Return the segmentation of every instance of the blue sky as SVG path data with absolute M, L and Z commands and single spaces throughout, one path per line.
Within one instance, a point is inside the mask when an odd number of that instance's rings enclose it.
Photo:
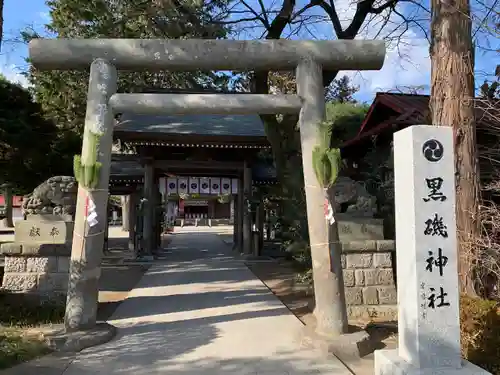
M 32 27 L 38 30 L 43 30 L 43 26 L 47 19 L 48 8 L 45 4 L 45 0 L 5 0 L 4 7 L 4 33 L 1 53 L 0 54 L 0 69 L 7 77 L 15 80 L 22 78 L 17 75 L 27 66 L 24 60 L 28 53 L 27 46 L 22 43 L 19 39 L 19 31 L 27 27 Z
M 403 91 L 409 87 L 420 87 L 422 93 L 427 93 L 430 80 L 430 63 L 428 55 L 428 44 L 420 30 L 416 28 L 412 28 L 405 34 L 403 43 L 399 43 L 397 48 L 395 43 L 388 44 L 388 50 L 383 70 L 375 72 L 347 72 L 361 89 L 357 96 L 360 100 L 370 102 L 376 91 Z M 19 74 L 28 67 L 24 59 L 27 55 L 27 47 L 19 39 L 19 31 L 29 26 L 40 32 L 43 31 L 43 26 L 48 20 L 48 8 L 45 4 L 45 0 L 5 0 L 4 11 L 4 41 L 0 55 L 0 71 L 11 80 L 23 82 L 23 77 Z M 494 72 L 494 68 L 499 62 L 498 53 L 491 52 L 486 53 L 479 49 L 476 53 L 476 83 L 480 85 L 486 75 L 490 75 Z M 319 39 L 330 38 L 332 33 L 329 23 L 319 23 L 305 30 L 301 30 L 297 37 L 310 39 L 314 37 Z M 336 0 L 336 4 L 341 20 L 347 23 L 352 15 L 352 0 Z M 491 37 L 479 31 L 476 35 L 478 43 L 484 44 L 488 42 L 491 49 L 498 49 L 500 44 L 498 38 Z M 402 12 L 407 16 L 421 17 L 413 13 L 418 12 L 417 8 L 403 8 Z M 476 14 L 475 19 L 478 24 L 482 19 L 481 15 L 484 10 L 477 8 L 472 0 Z M 374 27 L 364 31 L 360 37 L 373 38 Z M 257 38 L 258 31 L 253 30 L 252 34 L 240 35 L 240 38 Z M 398 21 L 396 17 L 392 17 L 391 22 L 395 28 Z M 308 0 L 297 0 L 299 6 Z M 487 3 L 494 0 L 482 0 L 481 4 Z M 428 0 L 423 0 L 422 4 L 427 5 Z M 251 0 L 247 2 L 251 4 L 256 0 Z M 313 14 L 322 15 L 317 12 Z

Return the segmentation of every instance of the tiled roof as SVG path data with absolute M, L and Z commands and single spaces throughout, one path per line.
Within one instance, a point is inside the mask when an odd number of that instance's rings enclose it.
M 264 137 L 265 135 L 263 123 L 258 115 L 198 115 L 164 116 L 140 115 L 123 113 L 118 124 L 114 127 L 116 132 L 139 133 L 156 133 L 168 135 L 188 135 L 219 136 Z
M 377 125 L 370 121 L 375 112 L 382 107 L 388 108 L 400 114 L 411 112 L 419 116 L 419 121 L 422 116 L 426 116 L 429 111 L 428 109 L 429 97 L 428 95 L 405 94 L 395 93 L 377 93 L 375 98 L 360 128 L 358 136 L 367 131 L 369 127 Z M 408 118 L 410 121 L 412 118 Z
M 426 121 L 429 115 L 429 95 L 406 94 L 394 93 L 377 93 L 375 98 L 360 128 L 358 135 L 354 138 L 344 143 L 343 147 L 347 147 L 352 146 L 374 135 L 381 133 L 395 125 L 399 128 L 412 125 L 421 124 Z M 476 115 L 478 130 L 489 125 L 499 126 L 498 121 L 490 115 L 489 111 L 485 111 L 481 101 L 477 101 L 476 106 Z M 391 111 L 396 114 L 385 120 L 378 122 L 375 118 L 378 111 Z M 500 101 L 495 103 L 499 109 L 500 111 Z
M 424 113 L 428 111 L 429 100 L 430 96 L 428 95 L 411 94 L 393 93 L 377 93 L 375 98 L 383 103 L 401 112 L 403 112 L 411 108 L 416 110 L 421 113 Z
M 136 115 L 126 112 L 121 114 L 120 121 L 115 128 L 116 132 L 139 133 L 158 133 L 164 135 L 185 135 L 224 136 L 263 137 L 265 136 L 263 123 L 258 115 L 176 115 L 168 116 Z M 214 93 L 224 93 L 209 89 L 149 89 L 141 91 L 145 93 L 181 93 L 185 94 Z M 241 94 L 243 93 L 231 92 L 231 94 Z

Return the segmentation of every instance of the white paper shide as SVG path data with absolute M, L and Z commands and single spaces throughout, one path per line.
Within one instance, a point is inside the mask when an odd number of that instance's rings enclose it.
M 332 225 L 335 223 L 335 219 L 333 209 L 331 204 L 329 200 L 325 198 L 324 206 L 325 212 L 325 218 L 330 225 Z
M 97 216 L 98 217 L 96 210 L 96 206 L 93 200 L 89 197 L 87 203 L 87 221 L 88 225 L 92 228 L 98 224 Z

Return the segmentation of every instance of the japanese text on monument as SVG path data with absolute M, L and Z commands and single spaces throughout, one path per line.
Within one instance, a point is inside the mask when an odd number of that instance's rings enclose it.
M 443 277 L 448 262 L 448 258 L 442 249 L 446 249 L 445 242 L 448 238 L 448 228 L 441 212 L 436 212 L 423 222 L 424 228 L 423 232 L 425 236 L 432 236 L 437 238 L 443 242 L 443 246 L 427 250 L 428 257 L 426 259 L 426 271 Z M 422 292 L 421 297 L 425 302 L 421 305 L 424 308 L 423 317 L 426 317 L 425 308 L 435 309 L 450 306 L 450 302 L 447 299 L 448 294 L 441 283 L 437 285 L 430 285 L 427 289 L 425 283 L 421 283 L 421 288 Z M 447 200 L 447 196 L 442 191 L 443 183 L 446 183 L 441 176 L 427 176 L 423 182 L 427 191 L 427 195 L 422 198 L 423 202 L 434 202 L 438 204 Z M 435 163 L 442 159 L 444 152 L 443 146 L 438 140 L 430 139 L 424 143 L 422 150 L 424 158 L 430 163 Z

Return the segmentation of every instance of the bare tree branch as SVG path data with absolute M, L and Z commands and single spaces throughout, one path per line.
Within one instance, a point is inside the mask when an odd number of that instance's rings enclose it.
M 263 0 L 258 0 L 261 10 L 262 13 L 265 21 L 265 25 L 269 25 L 269 18 L 268 18 L 265 6 L 263 2 Z
M 387 9 L 391 8 L 394 9 L 397 4 L 399 0 L 391 0 L 393 1 L 388 1 L 388 2 L 378 7 L 372 9 L 370 13 L 376 14 L 380 14 Z

